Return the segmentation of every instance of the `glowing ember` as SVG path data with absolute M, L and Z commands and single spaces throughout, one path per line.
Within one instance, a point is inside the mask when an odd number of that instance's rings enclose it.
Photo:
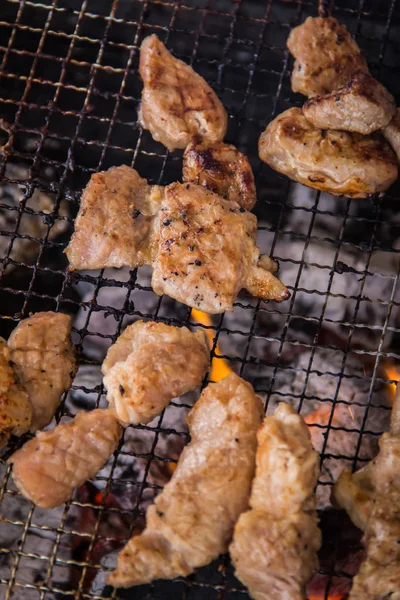
M 312 425 L 316 424 L 321 425 L 326 425 L 329 420 L 329 417 L 333 406 L 329 405 L 323 405 L 314 411 L 305 416 L 304 419 L 307 425 Z
M 386 379 L 398 382 L 400 379 L 400 373 L 398 368 L 393 364 L 389 364 L 384 367 L 384 375 Z M 396 383 L 388 383 L 388 394 L 392 402 L 394 400 L 396 393 Z
M 172 475 L 175 471 L 177 467 L 177 463 L 175 462 L 168 462 L 167 465 L 167 469 L 170 475 L 172 476 Z
M 337 595 L 333 596 L 328 596 L 327 600 L 341 600 L 345 597 L 342 595 Z M 308 600 L 323 600 L 324 597 L 316 597 L 312 596 L 314 597 L 309 597 Z
M 222 358 L 214 357 L 212 360 L 210 378 L 212 381 L 217 382 L 228 376 L 232 371 L 228 363 Z M 192 318 L 203 325 L 208 327 L 212 327 L 212 320 L 208 314 L 193 308 L 191 314 Z M 205 331 L 208 337 L 211 347 L 213 346 L 215 335 L 214 330 L 206 329 Z M 218 345 L 217 344 L 214 350 L 215 354 L 220 355 L 221 353 Z

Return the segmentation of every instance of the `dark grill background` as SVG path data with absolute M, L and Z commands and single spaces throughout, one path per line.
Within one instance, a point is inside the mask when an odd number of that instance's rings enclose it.
M 323 434 L 322 464 L 341 460 L 356 468 L 370 457 L 362 454 L 364 440 L 373 439 L 375 444 L 383 429 L 368 420 L 372 410 L 388 411 L 384 400 L 389 379 L 381 367 L 399 359 L 398 276 L 400 243 L 399 188 L 397 184 L 385 197 L 366 200 L 333 199 L 312 191 L 306 193 L 260 163 L 257 154 L 257 138 L 273 116 L 304 100 L 290 91 L 291 60 L 285 46 L 290 29 L 318 11 L 317 1 L 194 0 L 171 2 L 88 0 L 30 1 L 2 0 L 0 15 L 0 56 L 1 178 L 0 334 L 6 337 L 19 320 L 38 310 L 58 310 L 79 315 L 74 332 L 82 367 L 96 367 L 129 318 L 147 317 L 172 323 L 197 325 L 190 316 L 190 308 L 152 294 L 147 271 L 135 270 L 118 277 L 114 271 L 69 274 L 63 252 L 72 231 L 81 190 L 93 172 L 124 163 L 133 166 L 153 183 L 167 184 L 181 177 L 181 152 L 170 153 L 139 128 L 136 121 L 141 88 L 138 72 L 138 49 L 143 38 L 155 32 L 177 56 L 190 63 L 215 89 L 229 112 L 228 139 L 250 157 L 257 180 L 259 201 L 255 209 L 260 225 L 259 245 L 281 262 L 281 277 L 291 290 L 293 298 L 279 306 L 240 295 L 233 314 L 212 318 L 216 342 L 234 370 L 251 381 L 262 398 L 294 402 L 305 415 L 317 406 L 328 407 L 325 422 L 312 425 Z M 156 584 L 117 594 L 109 588 L 90 586 L 103 554 L 121 547 L 129 532 L 142 525 L 146 504 L 160 487 L 147 477 L 155 465 L 167 474 L 187 437 L 186 429 L 160 416 L 155 424 L 134 428 L 144 443 L 139 447 L 123 442 L 105 474 L 96 478 L 96 489 L 88 483 L 66 508 L 39 519 L 39 511 L 17 494 L 4 461 L 0 465 L 4 480 L 0 489 L 0 568 L 0 597 L 30 599 L 60 598 L 246 598 L 246 593 L 235 579 L 225 557 L 186 580 Z M 374 74 L 400 101 L 400 8 L 395 0 L 337 0 L 331 12 L 355 34 Z M 349 524 L 333 510 L 321 515 L 326 540 L 321 569 L 321 598 L 334 597 L 334 581 L 348 581 L 352 568 L 337 566 L 343 542 L 349 547 Z M 57 413 L 57 421 L 81 408 L 93 408 L 101 402 L 102 384 L 92 386 L 78 379 Z M 360 407 L 361 419 L 358 427 L 335 427 L 333 411 L 338 404 Z M 336 429 L 351 440 L 352 452 L 331 453 L 328 447 L 329 434 Z M 364 404 L 341 395 L 342 386 L 361 383 L 365 392 Z M 307 387 L 314 378 L 329 378 L 330 394 L 310 395 Z M 340 300 L 347 306 L 339 320 L 331 316 L 329 302 Z M 5 524 L 17 530 L 12 546 L 3 547 Z M 133 476 L 119 479 L 118 461 L 127 460 Z M 294 376 L 302 381 L 291 394 L 281 384 Z M 51 206 L 43 209 L 37 190 L 50 194 Z M 352 293 L 334 291 L 338 280 L 348 282 Z M 189 405 L 181 400 L 172 405 L 184 415 Z M 161 449 L 160 440 L 171 441 L 172 453 Z M 359 370 L 348 370 L 348 362 L 359 360 Z M 331 488 L 332 479 L 323 478 L 319 487 Z M 87 350 L 101 344 L 98 358 Z M 307 359 L 300 364 L 293 359 L 300 354 Z M 356 266 L 348 266 L 348 256 L 355 258 Z M 117 525 L 124 535 L 112 534 Z M 141 477 L 133 479 L 137 464 Z M 98 324 L 107 321 L 107 332 Z M 108 501 L 114 496 L 124 501 Z

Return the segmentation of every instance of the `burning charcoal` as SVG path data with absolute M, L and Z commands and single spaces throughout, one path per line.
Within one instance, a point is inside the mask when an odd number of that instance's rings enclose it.
M 144 266 L 137 274 L 127 268 L 119 269 L 107 269 L 103 276 L 102 284 L 95 298 L 95 284 L 85 281 L 86 272 L 82 271 L 77 282 L 74 287 L 76 292 L 81 298 L 82 305 L 75 318 L 74 326 L 81 331 L 85 332 L 82 343 L 83 353 L 86 358 L 102 362 L 110 345 L 120 333 L 118 329 L 122 319 L 122 330 L 135 321 L 141 318 L 137 316 L 138 311 L 142 317 L 151 319 L 161 305 L 160 317 L 171 318 L 177 321 L 182 321 L 187 314 L 188 309 L 184 306 L 167 297 L 160 299 L 151 291 L 149 277 L 151 270 Z M 141 287 L 134 287 L 134 283 L 140 284 Z M 114 280 L 120 284 L 115 285 Z M 93 277 L 93 271 L 89 274 Z M 106 284 L 110 279 L 110 285 Z M 141 289 L 145 287 L 150 289 Z
M 2 554 L 0 560 L 0 579 L 9 578 L 11 569 L 23 534 L 23 525 L 26 521 L 32 505 L 16 492 L 16 487 L 9 478 L 6 492 L 1 502 L 1 546 L 7 549 L 11 552 Z M 57 529 L 62 521 L 64 506 L 50 511 L 35 507 L 31 517 L 31 526 L 26 535 L 22 549 L 22 553 L 49 556 L 51 555 L 57 539 Z M 31 583 L 40 583 L 46 579 L 48 567 L 48 561 L 38 559 L 33 556 L 21 556 L 19 565 L 21 570 L 17 580 Z M 68 572 L 64 571 L 60 576 L 54 579 L 55 587 L 64 587 L 68 581 Z M 11 596 L 19 600 L 27 599 L 26 589 L 17 587 Z M 70 547 L 64 547 L 63 553 L 68 560 L 72 556 Z M 6 465 L 0 465 L 0 474 L 5 475 Z
M 90 410 L 94 408 L 97 400 L 102 390 L 102 375 L 100 365 L 86 364 L 80 364 L 72 386 L 66 400 L 66 410 L 72 414 L 76 414 L 77 410 Z M 100 407 L 104 408 L 107 404 L 104 397 L 101 402 Z
M 324 454 L 329 455 L 323 458 L 320 481 L 330 485 L 320 485 L 317 491 L 318 505 L 320 509 L 330 506 L 330 488 L 341 472 L 354 458 L 360 431 L 368 402 L 371 379 L 363 374 L 364 367 L 355 354 L 348 354 L 343 375 L 341 378 L 343 356 L 342 352 L 319 348 L 315 353 L 310 366 L 310 354 L 303 348 L 303 352 L 291 357 L 290 368 L 278 370 L 272 392 L 269 399 L 268 412 L 272 411 L 283 396 L 297 407 L 300 400 L 303 402 L 301 413 L 310 427 L 313 444 L 317 451 L 321 453 L 326 439 Z M 383 405 L 389 406 L 390 399 L 382 388 L 377 387 L 372 396 L 366 424 L 364 428 L 368 433 L 363 436 L 359 456 L 365 460 L 374 457 L 377 451 L 378 433 L 387 430 L 389 421 L 389 411 L 379 408 Z M 328 435 L 326 430 L 331 419 L 331 425 Z M 336 404 L 332 404 L 336 396 Z
M 36 260 L 40 247 L 39 243 L 19 236 L 28 236 L 42 240 L 48 231 L 48 224 L 43 215 L 30 214 L 29 212 L 23 212 L 18 230 L 18 234 L 13 243 L 10 255 L 13 260 L 27 264 L 34 264 Z M 0 208 L 0 231 L 14 232 L 18 216 L 18 210 L 26 197 L 20 185 L 3 181 L 0 185 L 0 204 L 8 206 Z M 35 189 L 32 196 L 27 198 L 25 206 L 27 210 L 47 214 L 53 213 L 54 207 L 54 199 L 49 195 Z M 68 220 L 54 219 L 54 224 L 50 229 L 48 239 L 52 241 L 66 231 L 68 227 Z M 24 181 L 29 176 L 25 167 L 13 165 L 7 171 L 8 177 Z M 0 236 L 0 256 L 5 257 L 8 253 L 11 238 L 7 236 Z M 69 213 L 67 201 L 62 200 L 58 212 L 60 217 L 68 217 Z

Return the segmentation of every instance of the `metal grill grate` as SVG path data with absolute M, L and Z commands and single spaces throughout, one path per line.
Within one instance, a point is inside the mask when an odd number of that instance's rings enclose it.
M 273 116 L 303 101 L 290 90 L 291 61 L 285 46 L 290 29 L 319 11 L 316 0 L 194 0 L 167 2 L 128 0 L 2 0 L 0 23 L 0 113 L 1 121 L 0 206 L 0 334 L 7 337 L 18 320 L 38 310 L 60 310 L 76 315 L 74 336 L 81 352 L 79 373 L 56 418 L 69 419 L 80 408 L 91 409 L 105 401 L 98 368 L 107 348 L 130 320 L 143 317 L 199 327 L 186 307 L 152 294 L 147 269 L 68 274 L 62 252 L 70 236 L 81 190 L 93 172 L 123 163 L 133 166 L 153 183 L 165 184 L 181 178 L 181 153 L 170 153 L 138 127 L 136 119 L 141 89 L 138 74 L 138 49 L 144 36 L 154 33 L 212 84 L 229 112 L 228 139 L 250 157 L 258 182 L 259 245 L 280 261 L 282 279 L 293 292 L 290 301 L 278 306 L 240 296 L 233 313 L 213 319 L 213 356 L 222 356 L 237 373 L 250 380 L 270 408 L 281 399 L 294 403 L 306 417 L 320 444 L 323 472 L 318 488 L 324 504 L 338 464 L 358 467 L 370 458 L 389 412 L 391 370 L 400 357 L 399 288 L 400 223 L 398 219 L 399 185 L 383 198 L 366 200 L 337 199 L 294 185 L 258 161 L 257 137 Z M 246 598 L 246 592 L 234 578 L 227 557 L 185 580 L 156 584 L 117 594 L 100 577 L 110 567 L 105 558 L 142 525 L 146 507 L 170 474 L 187 436 L 183 421 L 192 400 L 186 398 L 173 403 L 154 424 L 128 429 L 112 462 L 64 508 L 44 513 L 18 495 L 4 461 L 0 465 L 3 481 L 0 492 L 0 596 L 8 599 L 101 598 Z M 329 8 L 355 35 L 374 73 L 400 101 L 399 78 L 393 75 L 400 62 L 400 9 L 395 0 L 336 0 Z M 358 540 L 345 518 L 330 509 L 321 513 L 325 539 L 318 586 L 313 598 L 342 598 L 352 574 L 352 565 L 343 561 L 343 543 L 357 554 Z M 346 426 L 337 413 L 346 408 L 352 418 Z

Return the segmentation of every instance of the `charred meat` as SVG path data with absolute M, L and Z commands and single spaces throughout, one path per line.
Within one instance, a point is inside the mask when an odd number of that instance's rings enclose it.
M 219 142 L 212 143 L 195 139 L 186 148 L 183 159 L 183 181 L 195 183 L 203 186 L 228 200 L 236 202 L 245 209 L 250 210 L 256 202 L 256 191 L 253 173 L 248 158 L 232 145 Z

